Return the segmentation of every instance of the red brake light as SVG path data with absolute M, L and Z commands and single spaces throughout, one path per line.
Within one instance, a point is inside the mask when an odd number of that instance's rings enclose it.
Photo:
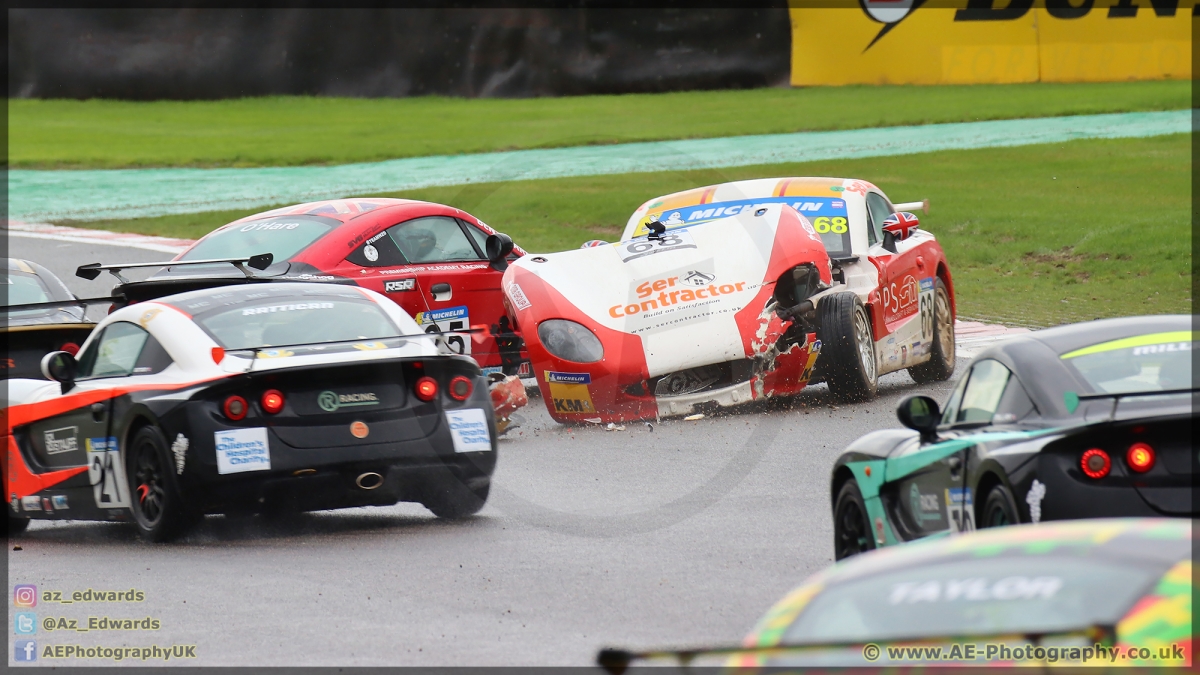
M 1109 474 L 1111 467 L 1111 459 L 1107 452 L 1097 448 L 1093 448 L 1084 452 L 1081 459 L 1081 467 L 1084 473 L 1089 477 L 1095 479 L 1103 478 Z
M 434 399 L 438 392 L 438 385 L 437 381 L 430 377 L 426 376 L 421 378 L 416 382 L 415 389 L 415 393 L 418 399 L 428 402 Z
M 1145 443 L 1140 442 L 1132 444 L 1127 452 L 1126 459 L 1131 469 L 1136 472 L 1143 473 L 1150 470 L 1154 466 L 1155 460 L 1155 453 L 1152 447 Z
M 264 411 L 270 414 L 275 414 L 279 412 L 283 409 L 285 400 L 283 395 L 280 391 L 272 389 L 264 392 L 261 398 L 261 404 Z
M 471 395 L 473 388 L 471 380 L 464 376 L 456 376 L 450 382 L 448 388 L 449 395 L 454 399 L 458 401 L 464 401 Z
M 60 349 L 61 351 L 65 351 L 73 356 L 77 355 L 80 348 L 78 344 L 71 342 L 69 342 L 62 345 Z
M 227 398 L 223 405 L 223 411 L 226 417 L 232 420 L 237 421 L 244 419 L 248 411 L 248 405 L 246 400 L 242 396 L 234 395 Z

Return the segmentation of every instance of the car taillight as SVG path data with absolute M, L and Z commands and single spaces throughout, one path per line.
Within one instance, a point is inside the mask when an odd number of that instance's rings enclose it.
M 415 387 L 415 394 L 419 400 L 428 402 L 434 399 L 438 392 L 438 384 L 436 380 L 431 377 L 426 376 L 417 380 Z
M 65 351 L 73 356 L 78 354 L 79 349 L 79 345 L 73 342 L 69 342 L 62 345 L 60 349 L 61 351 Z
M 1145 443 L 1139 442 L 1131 445 L 1126 454 L 1127 463 L 1133 471 L 1140 473 L 1148 471 L 1154 466 L 1155 460 L 1155 453 L 1152 447 Z
M 448 388 L 449 395 L 454 399 L 458 401 L 464 401 L 469 397 L 473 390 L 473 386 L 470 379 L 464 376 L 456 376 L 450 382 Z
M 224 402 L 223 407 L 223 411 L 226 417 L 232 420 L 237 421 L 244 419 L 248 411 L 248 405 L 246 400 L 242 396 L 234 395 L 228 397 Z
M 279 412 L 283 409 L 285 400 L 282 392 L 272 389 L 263 393 L 261 399 L 261 404 L 264 411 L 270 414 L 275 414 Z
M 1107 452 L 1097 448 L 1093 448 L 1084 452 L 1081 459 L 1081 467 L 1084 473 L 1089 477 L 1095 479 L 1103 478 L 1109 474 L 1111 467 L 1111 459 Z

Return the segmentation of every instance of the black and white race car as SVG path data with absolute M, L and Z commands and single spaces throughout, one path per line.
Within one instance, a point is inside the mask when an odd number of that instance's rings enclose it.
M 206 514 L 328 509 L 416 501 L 441 518 L 464 517 L 484 507 L 496 459 L 496 430 L 486 382 L 474 360 L 448 353 L 440 336 L 423 333 L 409 315 L 383 295 L 358 287 L 318 283 L 287 282 L 206 288 L 117 308 L 98 325 L 76 357 L 64 351 L 47 354 L 41 366 L 46 379 L 10 379 L 8 385 L 4 486 L 9 505 L 9 534 L 23 530 L 31 519 L 133 520 L 143 538 L 159 542 L 180 535 Z

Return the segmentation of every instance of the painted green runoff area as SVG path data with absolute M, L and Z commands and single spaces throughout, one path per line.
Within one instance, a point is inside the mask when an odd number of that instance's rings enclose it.
M 1156 313 L 1191 312 L 1191 134 L 1179 134 L 1147 138 L 1075 141 L 1044 145 L 938 152 L 912 155 L 713 169 L 579 177 L 427 188 L 389 195 L 447 203 L 468 211 L 511 236 L 530 251 L 551 251 L 575 248 L 588 239 L 616 239 L 631 212 L 647 198 L 704 185 L 758 177 L 824 175 L 870 179 L 896 201 L 932 200 L 931 214 L 920 214 L 922 226 L 937 235 L 950 260 L 960 316 L 1038 327 L 1101 317 Z M 267 209 L 263 208 L 136 219 L 69 224 L 194 239 L 231 220 Z
M 1191 83 L 1183 80 L 1115 83 L 795 88 L 529 99 L 462 99 L 435 97 L 384 99 L 277 97 L 209 101 L 9 100 L 9 159 L 11 168 L 242 167 L 358 163 L 412 157 L 661 140 L 688 139 L 1114 112 L 1174 110 L 1191 108 Z

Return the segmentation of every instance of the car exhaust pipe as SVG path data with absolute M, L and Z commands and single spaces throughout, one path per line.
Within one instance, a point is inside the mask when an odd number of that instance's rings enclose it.
M 373 490 L 383 485 L 384 481 L 383 476 L 375 472 L 366 472 L 357 477 L 356 481 L 356 485 L 363 490 Z

